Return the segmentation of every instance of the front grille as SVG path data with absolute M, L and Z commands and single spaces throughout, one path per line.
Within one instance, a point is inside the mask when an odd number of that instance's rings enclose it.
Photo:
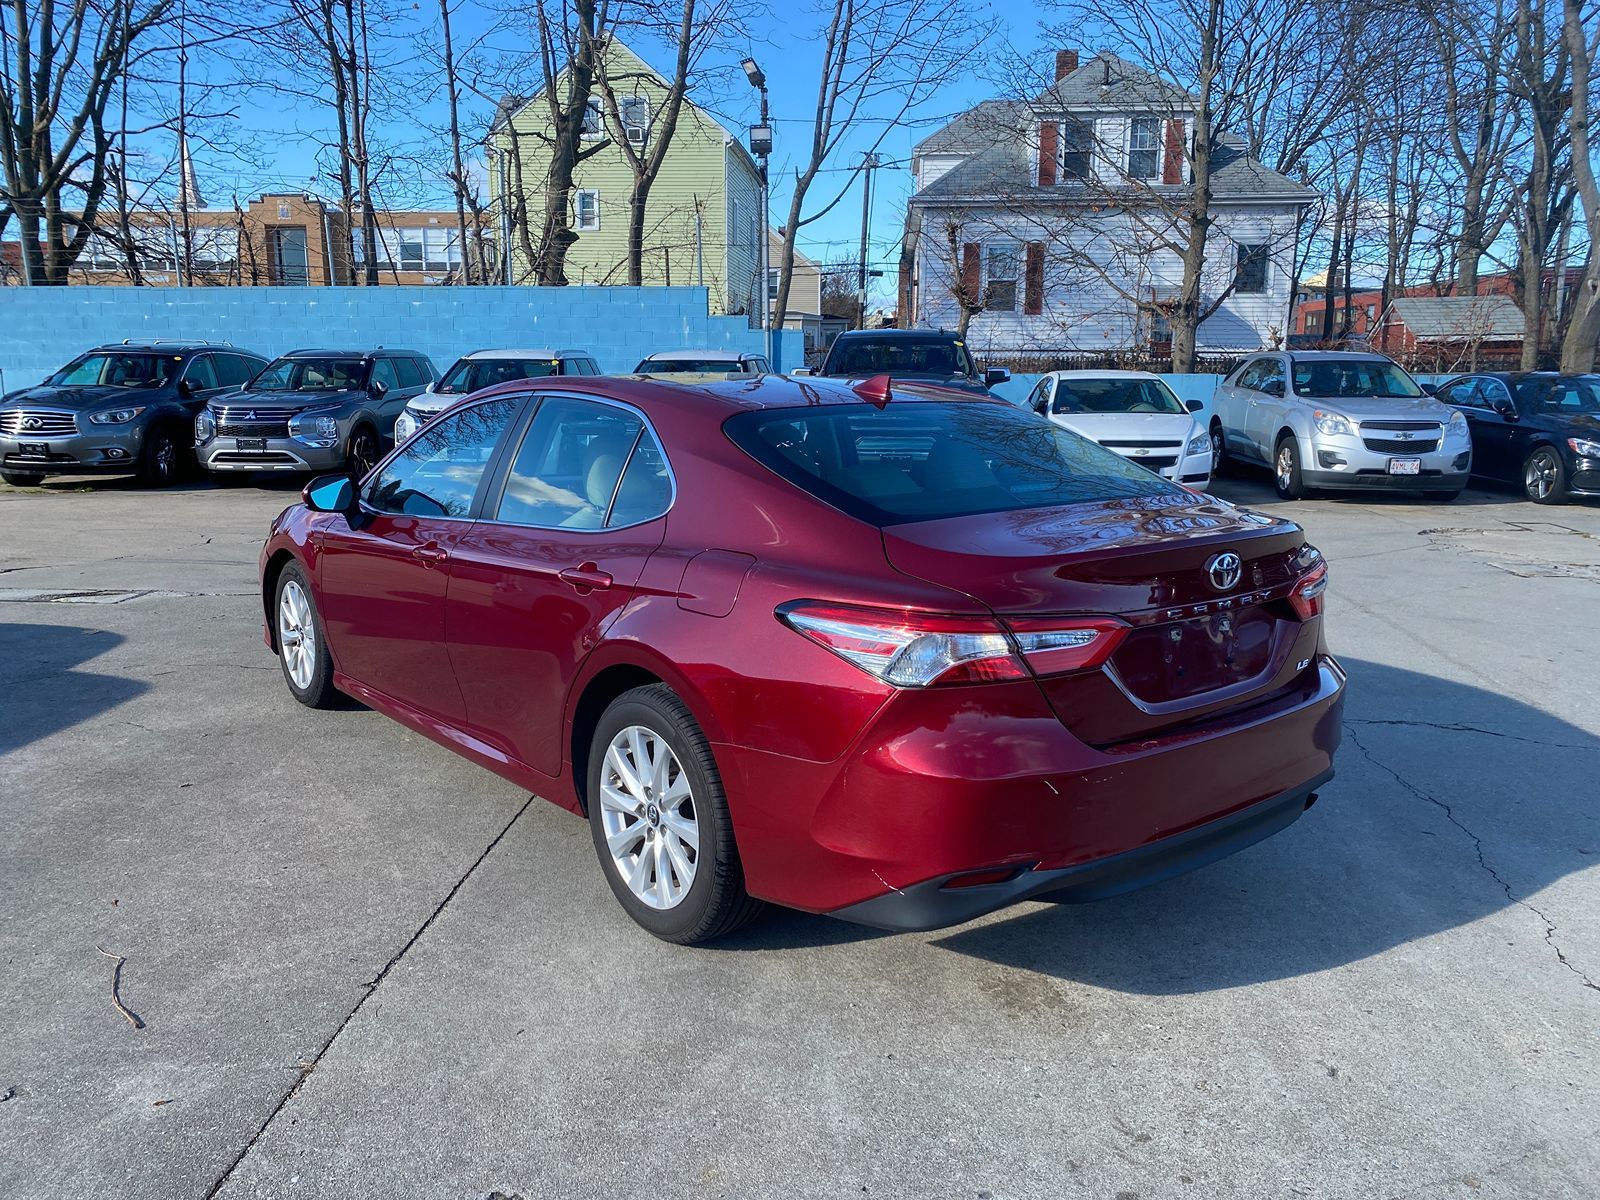
M 1425 454 L 1434 452 L 1438 447 L 1439 443 L 1437 439 L 1429 440 L 1406 440 L 1363 437 L 1363 444 L 1367 450 L 1380 453 L 1401 454 Z
M 1183 446 L 1182 440 L 1170 440 L 1109 439 L 1100 441 L 1101 446 L 1115 450 L 1136 449 L 1142 448 L 1149 449 L 1174 449 Z
M 1178 461 L 1178 456 L 1173 454 L 1166 455 L 1148 455 L 1142 456 L 1124 455 L 1129 461 L 1154 471 L 1160 471 L 1175 467 Z
M 288 421 L 299 410 L 288 408 L 275 408 L 238 406 L 212 409 L 218 436 L 239 437 L 288 437 Z
M 298 461 L 289 453 L 278 451 L 239 452 L 227 451 L 215 453 L 210 461 L 217 462 L 284 463 L 294 463 Z
M 1399 431 L 1432 431 L 1437 435 L 1440 425 L 1439 421 L 1417 420 L 1364 420 L 1360 422 L 1361 430 Z
M 78 431 L 75 415 L 69 412 L 34 410 L 10 410 L 0 413 L 0 432 L 17 437 L 37 436 L 42 437 L 73 435 Z

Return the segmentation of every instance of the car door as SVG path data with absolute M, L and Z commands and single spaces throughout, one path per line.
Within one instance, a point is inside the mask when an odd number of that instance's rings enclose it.
M 1474 472 L 1500 481 L 1521 484 L 1523 462 L 1534 440 L 1534 435 L 1541 423 L 1536 418 L 1532 420 L 1526 406 L 1519 403 L 1504 380 L 1490 376 L 1477 377 L 1476 396 L 1481 407 L 1471 410 L 1468 420 L 1473 442 Z
M 542 773 L 558 774 L 563 756 L 562 730 L 565 696 L 578 667 L 627 602 L 649 555 L 662 543 L 673 483 L 659 442 L 638 412 L 618 404 L 548 394 L 532 415 L 514 453 L 508 452 L 494 501 L 452 549 L 452 570 L 446 622 L 449 651 L 474 735 Z
M 1504 447 L 1495 427 L 1504 425 L 1504 419 L 1492 410 L 1486 398 L 1485 379 L 1468 375 L 1446 382 L 1435 391 L 1435 397 L 1463 414 L 1468 426 L 1473 448 L 1472 474 L 1481 477 L 1503 479 Z
M 1275 436 L 1284 423 L 1283 412 L 1288 402 L 1289 383 L 1284 363 L 1279 357 L 1274 356 L 1262 359 L 1256 373 L 1254 385 L 1249 391 L 1249 398 L 1244 420 L 1246 440 L 1253 453 L 1264 461 L 1271 461 Z
M 1222 426 L 1226 448 L 1235 453 L 1254 455 L 1254 448 L 1248 444 L 1246 429 L 1252 396 L 1251 389 L 1263 370 L 1263 360 L 1256 359 L 1247 363 L 1229 380 L 1225 379 L 1217 389 L 1216 398 L 1217 417 Z
M 224 390 L 220 369 L 220 356 L 207 353 L 201 353 L 191 357 L 183 370 L 177 395 L 177 403 L 183 408 L 190 419 L 204 407 L 209 399 L 220 394 Z
M 380 436 L 392 439 L 394 422 L 412 393 L 406 390 L 400 380 L 395 360 L 390 358 L 379 358 L 374 360 L 369 378 L 369 390 L 376 392 L 375 384 L 384 384 L 383 396 L 373 395 L 369 403 L 378 419 Z
M 332 517 L 315 533 L 317 582 L 329 646 L 339 671 L 393 698 L 454 725 L 465 719 L 465 709 L 445 644 L 445 604 L 455 547 L 471 527 L 479 492 L 503 437 L 524 403 L 519 397 L 502 397 L 467 406 L 445 416 L 384 463 L 363 491 L 358 514 Z

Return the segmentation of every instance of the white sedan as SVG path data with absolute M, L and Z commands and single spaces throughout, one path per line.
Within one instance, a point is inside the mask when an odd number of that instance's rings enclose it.
M 1186 487 L 1203 491 L 1209 484 L 1212 468 L 1212 448 L 1208 433 L 1160 377 L 1143 371 L 1055 371 L 1040 378 L 1026 405 L 1054 422 Z

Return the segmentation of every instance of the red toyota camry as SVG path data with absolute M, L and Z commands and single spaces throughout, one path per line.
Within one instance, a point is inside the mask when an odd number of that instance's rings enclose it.
M 901 931 L 950 925 L 1028 897 L 1098 899 L 1222 858 L 1293 823 L 1332 774 L 1345 675 L 1324 646 L 1321 616 L 1327 568 L 1296 525 L 1186 491 L 1094 444 L 1003 402 L 927 388 L 765 376 L 671 380 L 559 377 L 484 391 L 425 427 L 360 481 L 324 476 L 276 519 L 260 560 L 267 638 L 297 699 L 320 708 L 342 691 L 589 820 L 602 871 L 628 915 L 658 937 L 692 943 L 730 931 L 768 901 Z

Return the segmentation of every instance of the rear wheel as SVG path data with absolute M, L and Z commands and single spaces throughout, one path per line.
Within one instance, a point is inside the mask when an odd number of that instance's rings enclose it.
M 42 483 L 44 476 L 40 474 L 15 471 L 11 470 L 2 470 L 0 474 L 0 480 L 14 487 L 28 487 L 37 486 Z
M 1212 457 L 1212 474 L 1217 475 L 1223 472 L 1226 461 L 1226 448 L 1224 431 L 1219 420 L 1213 419 L 1210 426 L 1209 435 Z
M 1535 449 L 1528 457 L 1524 464 L 1523 481 L 1525 495 L 1535 503 L 1546 504 L 1560 503 L 1566 498 L 1567 484 L 1565 467 L 1556 451 L 1546 445 Z
M 663 684 L 629 690 L 608 707 L 596 727 L 589 758 L 587 800 L 593 840 L 608 884 L 629 916 L 652 934 L 670 942 L 692 944 L 724 935 L 755 917 L 762 905 L 748 896 L 720 778 L 706 737 L 681 699 Z
M 1305 498 L 1306 490 L 1303 481 L 1298 444 L 1292 435 L 1283 435 L 1277 442 L 1274 457 L 1274 479 L 1278 495 L 1283 499 L 1296 500 Z
M 309 583 L 298 565 L 284 567 L 277 582 L 274 608 L 278 653 L 285 680 L 295 698 L 309 707 L 324 709 L 337 707 L 338 693 L 332 682 L 333 668 Z

